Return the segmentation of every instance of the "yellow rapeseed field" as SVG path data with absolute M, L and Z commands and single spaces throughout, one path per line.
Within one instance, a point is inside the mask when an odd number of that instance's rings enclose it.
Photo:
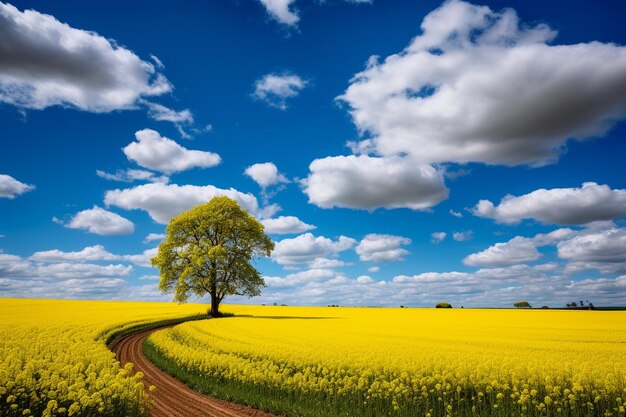
M 187 323 L 151 334 L 146 350 L 156 362 L 174 372 L 178 369 L 188 381 L 201 389 L 293 415 L 408 416 L 623 416 L 626 403 L 626 312 L 535 310 L 412 309 L 268 307 L 228 306 L 236 317 Z
M 20 299 L 0 299 L 0 416 L 136 416 L 145 415 L 146 400 L 140 373 L 133 377 L 129 376 L 129 368 L 121 368 L 113 353 L 106 348 L 105 341 L 113 334 L 133 326 L 206 312 L 206 306 L 189 304 L 181 306 L 171 303 L 67 301 Z

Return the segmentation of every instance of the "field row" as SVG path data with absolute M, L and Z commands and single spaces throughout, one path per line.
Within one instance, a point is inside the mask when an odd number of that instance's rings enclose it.
M 623 416 L 626 399 L 626 314 L 613 312 L 401 309 L 349 309 L 249 307 L 230 307 L 239 317 L 187 323 L 152 334 L 147 341 L 146 352 L 154 361 L 202 390 L 297 416 L 383 415 L 414 416 Z
M 21 300 L 0 299 L 0 416 L 147 416 L 147 399 L 140 373 L 132 377 L 131 366 L 121 368 L 113 353 L 108 350 L 105 343 L 112 335 L 133 327 L 164 320 L 184 317 L 206 311 L 206 306 L 192 305 L 180 306 L 168 303 L 88 302 L 84 301 Z

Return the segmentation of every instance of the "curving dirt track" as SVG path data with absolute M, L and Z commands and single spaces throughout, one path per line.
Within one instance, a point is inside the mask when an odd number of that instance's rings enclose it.
M 143 379 L 146 389 L 151 385 L 155 386 L 156 390 L 148 395 L 156 402 L 152 412 L 152 417 L 198 417 L 202 416 L 221 417 L 275 417 L 274 415 L 242 405 L 236 404 L 201 394 L 186 385 L 158 368 L 145 357 L 142 351 L 142 345 L 145 338 L 153 332 L 168 326 L 136 332 L 114 340 L 109 346 L 110 350 L 116 353 L 118 359 L 123 365 L 129 362 L 133 363 L 135 372 L 141 371 L 145 374 Z

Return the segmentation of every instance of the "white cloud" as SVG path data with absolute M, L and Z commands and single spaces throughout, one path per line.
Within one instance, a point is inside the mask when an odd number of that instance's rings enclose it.
M 359 284 L 370 284 L 376 281 L 369 276 L 365 275 L 362 275 L 356 278 L 356 283 Z
M 449 213 L 453 216 L 459 218 L 463 218 L 463 214 L 459 212 L 455 211 L 451 209 L 450 208 Z
M 441 242 L 447 237 L 447 233 L 445 232 L 435 232 L 431 234 L 431 242 L 437 244 Z
M 11 254 L 12 260 L 5 258 L 0 254 L 0 291 L 6 296 L 36 298 L 57 298 L 61 299 L 76 298 L 99 299 L 114 299 L 120 297 L 127 282 L 122 278 L 132 273 L 132 266 L 112 265 L 105 266 L 90 264 L 74 264 L 62 263 L 45 266 L 34 264 Z
M 23 183 L 8 175 L 0 174 L 0 198 L 5 198 L 12 199 L 22 194 L 35 189 L 35 186 Z M 2 5 L 0 2 L 0 8 Z
M 180 111 L 176 111 L 165 106 L 164 105 L 143 100 L 142 102 L 148 109 L 148 116 L 157 121 L 167 121 L 176 124 L 192 124 L 194 121 L 193 115 L 189 109 L 185 109 Z
M 160 276 L 158 275 L 144 275 L 137 278 L 141 281 L 160 281 Z
M 254 180 L 260 187 L 264 189 L 272 185 L 289 182 L 285 175 L 279 172 L 275 164 L 268 162 L 266 163 L 260 163 L 254 164 L 246 168 L 245 174 Z
M 156 240 L 160 241 L 164 239 L 166 236 L 165 234 L 159 233 L 149 233 L 144 239 L 143 243 L 148 243 Z
M 161 224 L 167 224 L 169 219 L 199 204 L 205 203 L 217 196 L 226 196 L 234 199 L 245 209 L 255 216 L 262 218 L 274 215 L 280 208 L 275 205 L 259 208 L 257 199 L 251 194 L 238 191 L 232 188 L 228 189 L 221 189 L 211 185 L 202 186 L 186 185 L 144 184 L 132 188 L 107 191 L 104 200 L 107 206 L 114 206 L 129 210 L 139 209 L 147 212 L 153 220 Z
M 288 74 L 283 75 L 270 73 L 257 80 L 254 85 L 255 89 L 252 95 L 253 97 L 262 101 L 273 107 L 283 110 L 287 110 L 287 99 L 295 97 L 307 86 L 308 82 L 296 75 Z
M 575 236 L 581 232 L 566 228 L 560 228 L 546 234 L 537 234 L 532 238 L 533 242 L 536 246 L 542 246 L 553 245 L 563 240 L 565 240 Z
M 321 258 L 316 258 L 307 264 L 310 269 L 328 269 L 337 268 L 349 265 L 349 264 L 343 261 L 337 259 Z
M 192 112 L 188 109 L 184 109 L 180 111 L 173 110 L 161 104 L 150 102 L 146 100 L 142 100 L 141 103 L 147 107 L 148 111 L 148 116 L 154 120 L 159 121 L 165 121 L 173 123 L 182 137 L 188 139 L 192 136 L 184 130 L 184 126 L 190 126 L 193 124 L 194 120 Z M 200 131 L 197 128 L 192 128 L 196 132 Z
M 368 268 L 368 272 L 372 273 L 376 273 L 380 271 L 380 267 L 378 266 L 372 266 Z
M 480 252 L 471 254 L 464 259 L 463 263 L 470 266 L 490 267 L 497 266 L 506 266 L 526 263 L 535 261 L 541 257 L 532 239 L 517 236 L 509 241 L 502 243 L 498 243 Z
M 165 176 L 159 176 L 150 171 L 137 169 L 128 169 L 126 170 L 119 170 L 114 173 L 108 173 L 100 170 L 96 170 L 97 176 L 108 180 L 123 182 L 145 181 L 155 183 L 162 183 L 167 184 L 169 181 L 169 177 Z
M 97 261 L 107 261 L 118 260 L 122 259 L 119 255 L 115 255 L 109 252 L 101 245 L 96 245 L 92 246 L 86 247 L 80 251 L 70 252 L 61 251 L 57 249 L 36 252 L 28 259 L 38 262 L 74 262 Z
M 259 0 L 266 10 L 269 15 L 280 23 L 290 26 L 293 26 L 297 24 L 299 20 L 299 17 L 297 13 L 291 9 L 291 5 L 296 0 Z
M 568 287 L 566 292 L 570 298 L 575 300 L 588 299 L 597 306 L 599 301 L 603 301 L 610 305 L 623 305 L 623 300 L 626 299 L 626 274 L 612 279 L 602 278 L 590 279 L 586 279 L 579 281 L 572 281 Z
M 367 234 L 361 241 L 355 249 L 361 261 L 372 261 L 376 262 L 393 261 L 398 261 L 403 260 L 405 256 L 410 252 L 400 246 L 411 244 L 411 239 L 405 237 L 386 234 Z
M 335 255 L 340 252 L 352 248 L 356 242 L 354 239 L 343 236 L 340 236 L 336 242 L 323 236 L 316 237 L 310 233 L 305 233 L 294 238 L 281 240 L 276 245 L 271 257 L 280 264 L 285 265 L 292 265 L 311 262 L 318 258 L 322 258 Z
M 119 255 L 108 252 L 102 245 L 93 245 L 85 248 L 79 251 L 67 252 L 56 249 L 36 252 L 29 258 L 30 261 L 42 263 L 82 263 L 92 261 L 126 261 L 144 267 L 151 267 L 149 260 L 157 254 L 158 248 L 147 249 L 140 254 L 130 255 Z
M 211 152 L 192 150 L 188 150 L 169 138 L 163 137 L 156 131 L 149 129 L 144 129 L 134 133 L 137 141 L 129 144 L 123 150 L 128 159 L 135 162 L 142 167 L 168 174 L 188 170 L 192 168 L 199 167 L 204 168 L 216 166 L 222 161 L 219 155 Z
M 468 231 L 457 232 L 453 232 L 452 236 L 454 240 L 459 242 L 471 240 L 474 236 L 474 232 L 471 230 L 466 230 Z
M 117 214 L 94 205 L 93 208 L 84 210 L 76 213 L 72 219 L 64 224 L 65 227 L 75 229 L 81 229 L 95 234 L 107 236 L 116 235 L 127 235 L 133 233 L 134 229 L 134 224 L 127 219 Z
M 154 54 L 150 54 L 150 58 L 153 60 L 157 67 L 157 68 L 161 69 L 165 68 L 165 66 L 161 60 L 155 55 Z
M 614 263 L 626 262 L 626 228 L 613 228 L 610 229 L 581 234 L 570 239 L 562 241 L 557 244 L 558 254 L 560 258 L 574 261 Z
M 482 200 L 471 210 L 476 216 L 493 219 L 500 223 L 515 224 L 525 219 L 533 219 L 546 224 L 555 224 L 560 225 L 571 224 L 578 225 L 600 220 L 609 220 L 626 215 L 626 190 L 618 189 L 612 189 L 606 185 L 601 185 L 591 182 L 586 182 L 579 188 L 569 188 L 539 189 L 521 196 L 506 195 L 496 207 L 491 201 Z
M 21 12 L 12 5 L 0 3 L 0 36 L 3 40 L 3 45 L 0 49 L 0 101 L 25 108 L 41 109 L 55 105 L 71 106 L 85 111 L 100 112 L 134 108 L 141 97 L 159 95 L 171 91 L 172 87 L 165 77 L 156 71 L 152 64 L 142 60 L 131 51 L 93 32 L 73 28 L 51 16 L 32 10 Z
M 544 24 L 532 25 L 520 23 L 514 10 L 493 11 L 488 7 L 450 0 L 427 15 L 421 23 L 422 33 L 413 38 L 405 49 L 378 62 L 378 57 L 370 58 L 366 69 L 354 76 L 349 87 L 338 99 L 349 105 L 351 117 L 365 139 L 352 147 L 364 152 L 385 156 L 407 154 L 418 163 L 475 162 L 510 165 L 527 164 L 536 166 L 554 162 L 570 138 L 578 140 L 604 135 L 625 114 L 626 96 L 626 47 L 596 42 L 567 45 L 551 45 L 556 33 Z
M 317 228 L 314 226 L 306 223 L 294 216 L 281 216 L 274 219 L 266 219 L 261 221 L 267 233 L 274 234 L 284 234 L 301 233 Z
M 36 276 L 48 278 L 70 279 L 81 278 L 95 278 L 116 277 L 127 276 L 133 271 L 133 267 L 129 265 L 116 264 L 108 265 L 101 265 L 85 263 L 77 263 L 61 262 L 46 265 L 36 266 L 34 270 L 36 271 Z
M 273 287 L 287 287 L 317 281 L 322 281 L 330 278 L 334 278 L 338 276 L 335 272 L 329 269 L 310 269 L 299 272 L 290 274 L 283 278 L 277 277 L 264 277 L 267 285 Z
M 619 305 L 626 296 L 626 277 L 602 278 L 574 281 L 564 276 L 562 267 L 554 262 L 532 266 L 516 265 L 506 267 L 481 269 L 475 272 L 426 272 L 410 276 L 398 275 L 388 281 L 377 281 L 366 275 L 353 279 L 340 273 L 326 270 L 304 271 L 285 277 L 265 277 L 268 286 L 260 297 L 251 301 L 243 298 L 236 298 L 228 300 L 236 302 L 301 304 L 303 300 L 315 305 L 339 304 L 347 306 L 358 305 L 397 306 L 402 305 L 433 306 L 440 301 L 450 301 L 454 307 L 464 306 L 505 306 L 512 307 L 514 302 L 525 299 L 535 306 L 548 305 L 555 307 L 562 306 L 574 299 L 588 299 L 596 305 Z
M 131 262 L 139 266 L 146 267 L 151 267 L 150 260 L 157 255 L 158 251 L 157 247 L 144 250 L 141 254 L 133 255 L 123 255 L 122 259 Z
M 314 160 L 309 166 L 310 172 L 308 177 L 302 181 L 304 191 L 311 203 L 323 208 L 339 207 L 372 210 L 378 208 L 409 208 L 415 210 L 425 210 L 448 198 L 448 190 L 444 184 L 442 174 L 431 166 L 425 165 L 417 165 L 405 158 L 374 158 L 363 155 L 359 156 L 344 156 L 328 157 Z
M 392 280 L 393 283 L 445 283 L 451 281 L 464 280 L 472 278 L 472 275 L 468 273 L 452 271 L 454 272 L 446 272 L 442 273 L 436 272 L 428 272 L 410 276 L 403 275 L 395 276 Z

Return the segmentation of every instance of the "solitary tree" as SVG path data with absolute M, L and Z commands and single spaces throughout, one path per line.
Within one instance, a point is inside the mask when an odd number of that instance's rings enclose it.
M 199 205 L 171 219 L 166 229 L 166 237 L 159 246 L 157 255 L 150 260 L 152 264 L 160 269 L 160 278 L 159 289 L 165 293 L 174 290 L 174 301 L 186 302 L 191 294 L 202 296 L 208 293 L 211 298 L 211 308 L 209 314 L 215 317 L 219 316 L 219 305 L 226 295 L 235 295 L 258 296 L 265 283 L 259 271 L 251 264 L 256 256 L 269 256 L 274 247 L 274 243 L 264 232 L 263 225 L 231 199 L 223 196 L 214 198 L 205 204 Z
M 514 303 L 514 305 L 517 308 L 531 308 L 532 306 L 526 301 L 521 301 Z

